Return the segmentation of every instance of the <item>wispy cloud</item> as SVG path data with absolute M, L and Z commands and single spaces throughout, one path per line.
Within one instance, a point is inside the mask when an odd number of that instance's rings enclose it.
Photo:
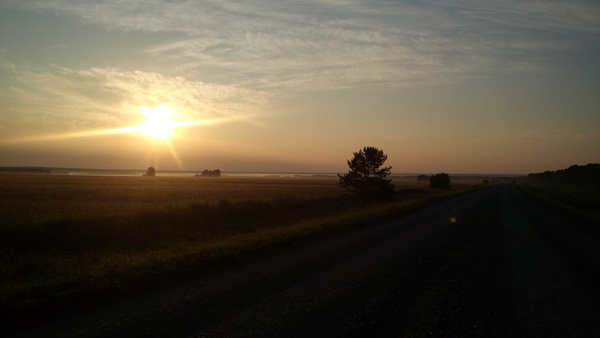
M 152 107 L 167 104 L 179 111 L 183 119 L 194 120 L 237 117 L 251 122 L 264 103 L 266 94 L 233 86 L 210 84 L 188 80 L 183 77 L 166 77 L 160 74 L 138 71 L 126 71 L 110 68 L 74 69 L 56 66 L 42 69 L 22 67 L 4 61 L 2 68 L 16 80 L 4 95 L 3 109 L 6 117 L 11 110 L 19 113 L 19 124 L 39 127 L 50 126 L 59 126 L 63 129 L 117 128 L 132 124 L 140 117 L 135 108 L 146 106 Z
M 600 6 L 597 2 L 582 0 L 567 1 L 561 0 L 531 0 L 527 1 L 509 0 L 493 1 L 453 0 L 444 2 L 444 6 L 452 8 L 466 18 L 471 18 L 488 24 L 494 23 L 506 29 L 517 28 L 521 30 L 525 29 L 560 32 L 584 32 L 596 34 L 600 31 L 600 23 L 598 19 L 600 15 Z
M 586 1 L 485 1 L 463 0 L 413 2 L 409 1 L 293 1 L 279 2 L 256 0 L 240 2 L 219 0 L 170 2 L 157 0 L 103 1 L 48 0 L 44 1 L 5 1 L 5 5 L 75 17 L 84 24 L 105 29 L 109 32 L 161 32 L 141 50 L 129 51 L 137 59 L 141 53 L 152 67 L 146 69 L 66 65 L 32 68 L 5 63 L 4 67 L 16 81 L 11 88 L 12 102 L 36 102 L 36 110 L 52 111 L 70 121 L 62 111 L 82 110 L 103 116 L 105 123 L 124 118 L 127 107 L 174 102 L 195 118 L 257 113 L 266 103 L 270 96 L 317 90 L 343 88 L 373 83 L 391 85 L 447 82 L 505 72 L 544 72 L 553 69 L 547 62 L 548 54 L 571 50 L 579 41 L 600 33 L 600 5 Z
M 177 71 L 190 79 L 221 84 L 236 84 L 259 90 L 295 90 L 300 91 L 339 88 L 374 82 L 397 84 L 455 80 L 498 71 L 544 70 L 542 54 L 550 49 L 559 50 L 572 47 L 573 39 L 557 36 L 557 32 L 583 34 L 600 32 L 600 6 L 586 1 L 475 1 L 469 0 L 412 2 L 392 1 L 328 1 L 276 2 L 263 0 L 247 1 L 191 1 L 167 2 L 155 0 L 133 1 L 85 1 L 55 0 L 28 3 L 27 7 L 41 11 L 52 11 L 77 17 L 84 23 L 101 26 L 109 30 L 159 32 L 174 33 L 171 37 L 146 48 L 143 52 L 157 63 L 177 64 Z

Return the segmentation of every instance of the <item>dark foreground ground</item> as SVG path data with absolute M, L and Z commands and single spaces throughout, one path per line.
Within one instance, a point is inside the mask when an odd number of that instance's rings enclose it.
M 546 207 L 509 184 L 490 188 L 422 208 L 415 212 L 388 222 L 295 248 L 274 256 L 182 284 L 139 296 L 41 326 L 32 321 L 30 331 L 17 333 L 14 337 L 231 337 L 251 336 L 280 337 L 338 336 L 403 337 L 437 336 L 446 337 L 498 336 L 513 337 L 600 337 L 600 232 L 597 225 Z

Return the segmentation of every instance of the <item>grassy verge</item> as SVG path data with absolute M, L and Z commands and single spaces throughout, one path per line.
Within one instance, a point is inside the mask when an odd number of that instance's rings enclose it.
M 595 221 L 600 223 L 600 189 L 596 187 L 554 184 L 539 184 L 534 184 L 518 185 L 521 190 L 540 199 L 550 206 L 564 210 L 569 213 L 578 215 Z
M 109 298 L 136 292 L 140 287 L 174 281 L 264 254 L 319 235 L 330 234 L 368 224 L 409 211 L 436 200 L 447 198 L 473 190 L 462 187 L 451 191 L 409 190 L 393 201 L 367 203 L 348 197 L 305 199 L 282 198 L 271 201 L 247 201 L 192 204 L 184 208 L 140 213 L 132 215 L 99 217 L 73 220 L 67 219 L 0 227 L 0 311 L 5 313 L 38 310 L 53 306 L 66 305 L 76 300 Z

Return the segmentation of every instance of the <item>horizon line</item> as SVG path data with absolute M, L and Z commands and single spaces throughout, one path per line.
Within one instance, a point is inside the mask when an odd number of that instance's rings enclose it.
M 35 166 L 24 165 L 22 166 L 0 166 L 0 171 L 4 171 L 8 169 L 39 169 L 71 171 L 99 171 L 106 172 L 110 171 L 121 172 L 125 171 L 132 172 L 145 172 L 147 168 L 145 169 L 119 169 L 113 168 L 109 169 L 103 168 L 92 168 L 70 167 Z M 320 171 L 255 171 L 243 170 L 229 171 L 218 169 L 225 174 L 285 174 L 321 174 L 334 175 L 346 172 Z M 516 176 L 526 176 L 530 173 L 497 173 L 475 172 L 469 172 L 457 173 L 445 172 L 450 175 L 473 176 L 497 176 L 501 175 Z M 399 172 L 397 173 L 391 173 L 391 176 L 396 176 L 401 175 L 405 176 L 420 175 L 432 175 L 440 172 Z M 192 173 L 201 172 L 206 169 L 190 170 L 168 169 L 164 170 L 155 170 L 158 172 L 185 173 Z

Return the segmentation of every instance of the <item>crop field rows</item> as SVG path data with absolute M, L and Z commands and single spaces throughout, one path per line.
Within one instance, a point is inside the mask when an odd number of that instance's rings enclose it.
M 216 203 L 222 200 L 233 202 L 249 200 L 264 201 L 286 198 L 307 199 L 337 197 L 341 196 L 347 192 L 339 187 L 335 178 L 216 178 L 95 176 L 1 174 L 0 179 L 0 224 L 19 224 L 59 219 L 78 219 L 89 217 L 132 214 L 149 211 L 163 211 L 180 208 L 195 203 Z
M 455 186 L 451 191 L 431 190 L 426 183 L 413 180 L 393 180 L 399 194 L 394 200 L 365 202 L 352 197 L 347 190 L 340 188 L 336 178 L 239 178 L 84 176 L 18 174 L 1 174 L 0 179 L 0 298 L 4 300 L 0 308 L 0 314 L 46 306 L 50 302 L 67 302 L 83 295 L 113 296 L 114 290 L 128 291 L 145 281 L 167 279 L 207 266 L 229 262 L 319 233 L 329 233 L 369 223 L 425 204 L 429 201 L 470 190 L 472 185 Z

